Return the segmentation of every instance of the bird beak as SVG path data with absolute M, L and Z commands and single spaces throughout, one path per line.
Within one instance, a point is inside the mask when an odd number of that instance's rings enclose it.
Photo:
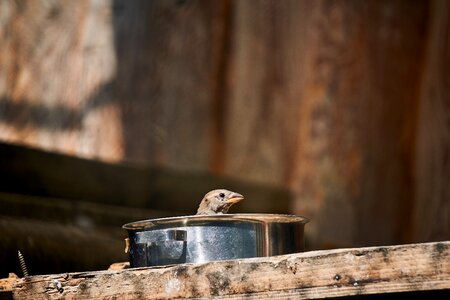
M 244 198 L 241 194 L 235 193 L 234 193 L 230 195 L 226 201 L 227 204 L 233 204 L 238 202 L 244 199 Z

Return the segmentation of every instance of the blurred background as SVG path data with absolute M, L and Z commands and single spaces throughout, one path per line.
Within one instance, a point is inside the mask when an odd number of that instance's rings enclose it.
M 9 271 L 20 274 L 16 251 L 23 252 L 30 274 L 38 274 L 105 269 L 113 262 L 126 261 L 123 239 L 128 235 L 121 227 L 124 223 L 155 217 L 194 214 L 203 194 L 214 188 L 223 187 L 242 193 L 247 199 L 229 212 L 295 213 L 312 219 L 307 226 L 307 250 L 450 240 L 450 2 L 443 0 L 421 1 L 353 1 L 235 0 L 197 1 L 191 0 L 115 1 L 99 0 L 64 1 L 54 0 L 24 1 L 0 0 L 0 277 L 6 277 Z

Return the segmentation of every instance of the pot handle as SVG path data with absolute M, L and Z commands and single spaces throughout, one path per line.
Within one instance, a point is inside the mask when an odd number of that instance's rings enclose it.
M 126 238 L 124 239 L 125 243 L 125 247 L 124 251 L 126 254 L 129 253 L 130 249 L 130 242 L 129 238 Z

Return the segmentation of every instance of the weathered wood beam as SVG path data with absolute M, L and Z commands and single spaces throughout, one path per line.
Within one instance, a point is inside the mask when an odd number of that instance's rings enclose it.
M 117 298 L 124 299 L 151 299 L 215 297 L 228 298 L 242 298 L 295 297 L 299 299 L 318 298 L 414 291 L 424 291 L 450 289 L 450 241 L 432 243 L 377 247 L 317 251 L 272 257 L 235 260 L 197 264 L 189 264 L 165 267 L 143 268 L 114 271 L 106 271 L 74 273 L 28 277 L 17 281 L 13 289 L 13 296 L 18 299 L 54 299 L 63 297 L 67 299 Z
M 12 291 L 14 283 L 18 280 L 18 279 L 17 275 L 13 273 L 9 273 L 9 276 L 6 278 L 0 278 L 0 298 L 1 300 L 6 299 L 11 299 L 12 297 Z
M 0 192 L 0 216 L 6 216 L 12 218 L 39 220 L 60 223 L 57 225 L 66 224 L 73 225 L 82 227 L 83 223 L 88 223 L 89 227 L 108 227 L 122 231 L 121 226 L 126 223 L 145 219 L 181 215 L 175 211 L 169 211 L 155 210 L 119 205 L 114 205 L 106 203 L 99 203 L 51 197 L 40 197 L 25 195 Z
M 215 188 L 222 187 L 238 191 L 248 199 L 253 200 L 243 202 L 233 207 L 234 211 L 285 213 L 289 212 L 290 193 L 283 188 L 269 185 L 243 182 L 229 177 L 217 176 L 207 172 L 185 171 L 176 171 L 164 168 L 157 168 L 144 164 L 113 164 L 62 155 L 0 142 L 0 175 L 3 175 L 0 185 L 0 191 L 5 192 L 55 198 L 64 198 L 79 201 L 87 201 L 101 204 L 129 206 L 169 211 L 187 214 L 195 213 L 200 200 L 207 191 Z
M 9 272 L 19 272 L 19 266 L 17 258 L 17 251 L 21 250 L 30 269 L 31 275 L 104 269 L 113 262 L 128 259 L 123 252 L 124 244 L 123 239 L 127 236 L 126 231 L 120 227 L 126 223 L 139 220 L 175 215 L 175 212 L 161 211 L 92 202 L 14 194 L 0 192 L 0 277 L 6 277 Z M 92 249 L 102 253 L 102 256 L 92 256 Z
M 25 258 L 30 274 L 45 274 L 69 271 L 97 270 L 106 269 L 112 262 L 128 260 L 124 252 L 124 242 L 122 238 L 126 237 L 126 232 L 120 228 L 96 227 L 90 228 L 29 219 L 16 219 L 0 216 L 0 278 L 9 272 L 21 273 L 16 251 L 20 250 Z

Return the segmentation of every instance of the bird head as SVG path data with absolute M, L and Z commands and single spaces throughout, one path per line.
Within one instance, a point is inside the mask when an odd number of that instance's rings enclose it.
M 241 194 L 233 192 L 228 190 L 222 189 L 217 189 L 209 192 L 205 195 L 201 202 L 196 215 L 207 215 L 220 214 L 227 213 L 228 209 L 234 204 L 244 199 L 244 198 Z

